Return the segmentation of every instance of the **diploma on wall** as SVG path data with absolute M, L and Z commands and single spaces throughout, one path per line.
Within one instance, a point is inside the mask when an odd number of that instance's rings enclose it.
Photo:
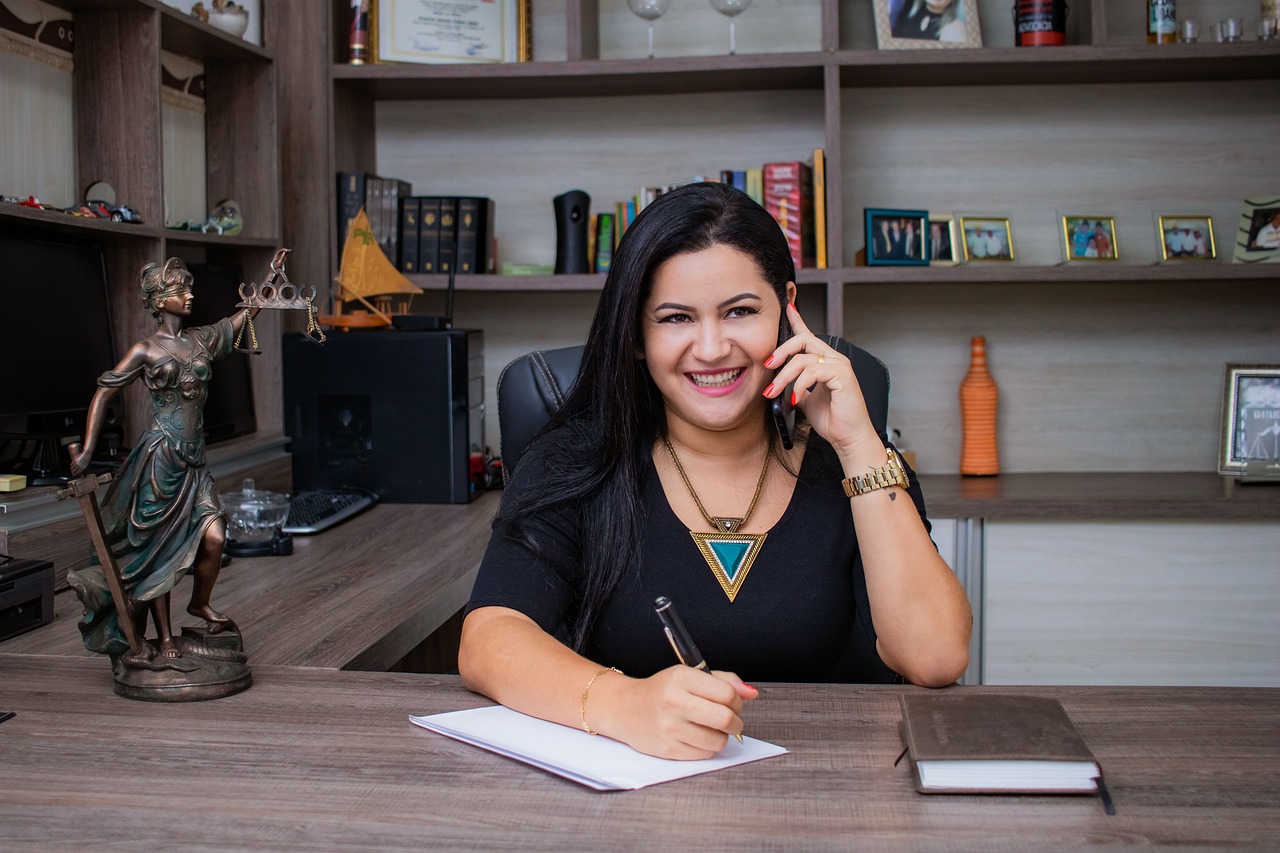
M 519 11 L 522 0 L 379 0 L 376 7 L 377 37 L 375 42 L 376 60 L 382 62 L 427 63 L 495 63 L 519 61 L 522 24 Z
M 620 742 L 522 714 L 501 705 L 482 708 L 409 718 L 413 724 L 498 754 L 523 762 L 599 791 L 632 790 L 785 754 L 789 751 L 776 745 L 748 737 L 741 743 L 731 739 L 723 750 L 711 759 L 687 761 L 667 760 L 643 754 Z

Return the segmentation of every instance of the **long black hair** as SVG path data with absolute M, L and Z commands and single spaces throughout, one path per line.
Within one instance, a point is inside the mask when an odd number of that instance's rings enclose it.
M 582 653 L 595 619 L 627 568 L 636 565 L 643 545 L 644 511 L 641 500 L 642 480 L 654 442 L 667 431 L 662 397 L 639 354 L 643 349 L 641 315 L 656 270 L 672 257 L 725 244 L 751 257 L 783 307 L 787 299 L 787 284 L 795 279 L 795 268 L 784 233 L 771 215 L 747 195 L 724 184 L 709 182 L 687 185 L 660 195 L 625 230 L 612 262 L 583 353 L 578 379 L 562 407 L 538 436 L 557 431 L 556 440 L 537 442 L 544 461 L 538 481 L 512 491 L 502 506 L 494 526 L 503 526 L 536 555 L 552 559 L 523 520 L 560 503 L 575 502 L 581 507 L 580 575 L 584 580 L 566 626 L 572 648 Z M 776 432 L 769 430 L 774 454 L 781 452 Z

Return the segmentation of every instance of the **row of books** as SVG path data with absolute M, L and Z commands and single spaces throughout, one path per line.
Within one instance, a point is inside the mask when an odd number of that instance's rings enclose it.
M 824 270 L 827 266 L 825 169 L 824 149 L 814 149 L 812 159 L 805 161 L 784 161 L 767 163 L 758 168 L 720 171 L 719 180 L 744 192 L 768 210 L 778 222 L 786 237 L 797 269 L 815 268 Z M 655 199 L 676 185 L 642 187 L 634 197 L 616 202 L 613 211 L 593 214 L 589 233 L 589 257 L 593 271 L 607 273 L 618 241 L 636 215 Z M 708 179 L 696 176 L 692 181 L 697 182 Z
M 492 199 L 475 196 L 414 196 L 411 184 L 401 179 L 385 178 L 366 172 L 339 172 L 338 176 L 337 211 L 338 246 L 345 245 L 348 223 L 364 208 L 375 238 L 389 260 L 405 274 L 457 273 L 468 274 L 493 272 L 496 266 L 494 230 L 494 203 Z

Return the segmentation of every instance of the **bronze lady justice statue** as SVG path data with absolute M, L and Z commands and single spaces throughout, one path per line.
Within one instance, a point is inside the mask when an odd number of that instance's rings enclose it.
M 118 614 L 101 564 L 67 574 L 86 610 L 80 628 L 86 648 L 112 656 L 119 693 L 150 699 L 210 698 L 247 688 L 250 678 L 234 622 L 211 606 L 210 597 L 220 569 L 227 524 L 205 462 L 203 412 L 212 363 L 230 353 L 240 328 L 260 310 L 252 307 L 208 326 L 182 330 L 182 320 L 191 314 L 193 277 L 179 258 L 149 265 L 142 270 L 142 296 L 160 326 L 153 335 L 133 345 L 120 363 L 97 379 L 99 387 L 91 403 L 83 448 L 72 458 L 73 475 L 87 471 L 109 402 L 122 389 L 141 377 L 152 393 L 151 421 L 106 491 L 101 508 L 102 532 L 114 558 L 131 613 Z M 188 612 L 206 621 L 208 629 L 174 636 L 170 620 L 170 593 L 189 570 L 194 576 Z M 119 620 L 131 619 L 142 638 L 148 612 L 156 629 L 155 645 L 145 640 L 138 651 L 131 650 Z M 135 694 L 121 688 L 132 677 Z

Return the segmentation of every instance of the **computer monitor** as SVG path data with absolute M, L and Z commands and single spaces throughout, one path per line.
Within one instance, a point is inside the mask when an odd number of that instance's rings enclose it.
M 0 299 L 6 322 L 0 337 L 0 471 L 27 474 L 31 483 L 68 476 L 70 459 L 64 445 L 82 436 L 98 376 L 116 365 L 118 358 L 113 337 L 103 247 L 91 241 L 6 226 L 0 227 Z

